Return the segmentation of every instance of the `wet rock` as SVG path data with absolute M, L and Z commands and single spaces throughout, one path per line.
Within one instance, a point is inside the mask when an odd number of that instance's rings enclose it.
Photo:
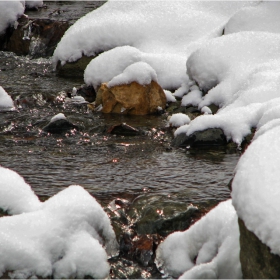
M 69 28 L 69 23 L 65 21 L 58 21 L 47 19 L 31 19 L 25 16 L 18 19 L 18 25 L 16 29 L 10 28 L 6 36 L 5 42 L 2 50 L 14 52 L 18 55 L 29 55 L 35 58 L 40 57 L 51 56 L 56 48 L 57 44 L 61 39 L 65 32 Z
M 85 68 L 86 68 L 89 63 L 95 56 L 89 56 L 91 57 L 86 56 L 82 56 L 80 59 L 74 62 L 68 62 L 63 65 L 62 65 L 60 61 L 58 62 L 56 66 L 56 70 L 59 76 L 66 77 L 72 77 L 79 78 L 83 78 Z
M 65 119 L 60 119 L 51 122 L 43 128 L 43 131 L 54 134 L 59 134 L 64 133 L 70 130 L 74 129 L 78 129 L 78 127 L 67 120 Z
M 223 132 L 222 129 L 218 128 L 212 128 L 201 131 L 199 131 L 195 132 L 189 136 L 188 136 L 184 133 L 180 134 L 174 138 L 171 144 L 175 147 L 184 147 L 184 148 L 188 146 L 192 147 L 211 146 L 223 146 L 227 145 L 227 141 L 226 137 Z
M 243 221 L 239 218 L 240 240 L 240 259 L 243 277 L 243 279 L 280 279 L 280 269 L 279 265 L 280 261 L 280 256 L 273 254 L 268 246 L 262 243 L 255 234 L 248 230 L 245 225 Z
M 77 89 L 77 95 L 81 96 L 88 102 L 94 102 L 96 98 L 96 93 L 93 87 L 93 86 L 82 85 L 81 87 Z
M 114 87 L 109 88 L 106 83 L 102 84 L 98 91 L 96 99 L 96 106 L 102 105 L 102 113 L 113 113 L 133 115 L 144 115 L 157 113 L 159 108 L 165 109 L 166 105 L 166 97 L 160 85 L 153 80 L 150 84 L 146 85 L 141 85 L 136 82 L 133 82 L 129 84 L 113 86 Z
M 111 134 L 126 136 L 134 136 L 141 135 L 141 131 L 133 127 L 126 124 L 127 123 L 123 123 L 121 124 L 112 126 L 106 131 Z
M 212 104 L 208 105 L 208 106 L 212 112 L 212 114 L 216 114 L 219 109 L 219 106 L 218 106 L 214 104 Z

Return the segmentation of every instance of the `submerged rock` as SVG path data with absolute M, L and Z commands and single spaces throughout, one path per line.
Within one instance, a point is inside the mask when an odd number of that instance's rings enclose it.
M 248 230 L 245 225 L 243 221 L 239 218 L 240 240 L 240 259 L 243 277 L 243 279 L 280 279 L 280 269 L 279 265 L 280 261 L 280 256 L 273 254 L 268 246 L 262 243 L 255 234 Z
M 111 134 L 126 136 L 134 136 L 141 135 L 141 131 L 131 126 L 126 124 L 127 123 L 123 123 L 121 124 L 112 126 L 106 131 Z
M 188 136 L 184 133 L 177 135 L 173 140 L 171 144 L 175 147 L 184 147 L 184 148 L 188 146 L 192 147 L 209 146 L 223 146 L 227 145 L 227 140 L 225 135 L 224 134 L 222 129 L 218 128 L 211 128 L 201 131 L 197 131 L 192 134 Z
M 102 105 L 102 113 L 113 113 L 133 115 L 144 115 L 157 113 L 159 109 L 165 109 L 166 105 L 166 97 L 163 90 L 157 82 L 153 81 L 147 85 L 141 85 L 137 82 L 133 82 L 129 84 L 119 85 L 111 87 L 108 87 L 106 83 L 102 84 L 98 91 L 96 99 L 96 106 Z

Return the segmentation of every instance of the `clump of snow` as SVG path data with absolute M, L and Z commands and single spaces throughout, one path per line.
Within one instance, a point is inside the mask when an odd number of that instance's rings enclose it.
M 166 274 L 177 278 L 181 275 L 180 279 L 196 279 L 209 278 L 213 279 L 238 278 L 242 278 L 241 267 L 239 259 L 239 253 L 240 249 L 239 242 L 239 230 L 236 211 L 232 205 L 232 201 L 230 200 L 221 203 L 187 230 L 184 232 L 176 232 L 168 236 L 159 246 L 156 253 L 156 262 L 159 269 Z
M 180 87 L 174 92 L 174 96 L 180 98 L 181 98 L 186 94 L 188 93 L 190 88 L 189 83 L 190 82 L 186 82 L 182 83 Z
M 172 95 L 172 92 L 168 90 L 164 90 L 164 91 L 166 98 L 167 102 L 176 102 L 176 98 L 175 97 L 173 93 Z
M 12 99 L 8 93 L 3 89 L 4 88 L 0 86 L 0 111 L 3 110 L 10 110 L 14 108 L 14 104 Z M 0 3 L 1 5 L 1 1 Z
M 169 121 L 168 121 L 170 126 L 177 127 L 182 126 L 186 124 L 189 124 L 190 123 L 190 119 L 188 115 L 181 113 L 178 113 L 174 114 L 170 117 Z
M 278 12 L 280 8 L 280 3 L 277 1 L 260 1 L 256 6 L 244 8 L 237 12 L 234 16 L 230 18 L 229 22 L 226 24 L 224 33 L 225 35 L 242 31 L 262 31 L 278 33 L 280 32 L 280 20 Z
M 279 223 L 275 222 L 280 213 L 279 202 L 280 197 L 279 186 L 280 175 L 279 171 L 280 161 L 279 141 L 280 133 L 279 118 L 277 121 L 278 125 L 273 124 L 270 128 L 266 127 L 266 131 L 252 142 L 239 161 L 236 169 L 236 173 L 232 185 L 232 195 L 233 203 L 238 215 L 244 222 L 247 228 L 254 233 L 262 242 L 270 247 L 272 253 L 280 255 L 279 237 L 280 231 Z
M 70 186 L 41 204 L 30 188 L 18 174 L 2 167 L 0 171 L 1 181 L 1 207 L 6 208 L 12 213 L 18 213 L 18 215 L 4 217 L 0 218 L 0 244 L 1 248 L 0 261 L 0 275 L 8 271 L 11 278 L 29 278 L 40 277 L 45 278 L 53 276 L 57 278 L 83 278 L 87 276 L 100 279 L 108 277 L 110 268 L 107 259 L 107 255 L 114 255 L 117 251 L 117 244 L 115 234 L 110 224 L 110 220 L 102 208 L 91 195 L 80 186 Z
M 63 64 L 66 62 L 72 62 L 82 57 L 82 55 L 91 56 L 119 47 L 128 45 L 134 47 L 146 56 L 145 60 L 156 72 L 161 86 L 166 89 L 177 89 L 186 78 L 185 69 L 185 63 L 187 56 L 200 46 L 202 46 L 209 38 L 213 38 L 221 35 L 224 26 L 231 16 L 241 8 L 252 4 L 245 2 L 234 2 L 188 1 L 184 2 L 180 1 L 107 1 L 104 5 L 83 17 L 67 30 L 57 47 L 54 53 L 53 59 L 55 66 L 59 60 Z M 103 76 L 114 65 L 115 60 L 109 61 L 103 57 L 106 70 L 107 71 L 101 71 Z M 94 83 L 85 77 L 86 83 Z M 123 59 L 126 60 L 126 55 L 123 51 Z M 166 77 L 166 79 L 161 79 L 161 77 Z
M 24 12 L 24 1 L 18 1 L 14 0 L 16 1 L 0 1 L 0 35 L 4 33 L 7 27 L 15 25 L 14 24 L 14 23 L 20 15 L 21 16 Z
M 181 106 L 186 106 L 190 105 L 195 106 L 195 107 L 199 105 L 202 100 L 202 92 L 200 90 L 196 89 L 195 89 L 191 91 L 186 95 L 182 97 Z
M 196 81 L 201 89 L 205 91 L 209 90 L 198 105 L 199 109 L 212 104 L 217 104 L 220 108 L 216 115 L 204 115 L 197 118 L 191 122 L 187 131 L 187 135 L 191 135 L 194 131 L 203 130 L 210 128 L 222 128 L 228 139 L 231 139 L 239 145 L 245 136 L 251 133 L 251 129 L 257 126 L 259 121 L 265 113 L 269 109 L 277 103 L 271 101 L 279 96 L 280 86 L 280 59 L 279 57 L 280 35 L 271 33 L 259 32 L 240 32 L 214 39 L 191 55 L 187 62 L 187 67 L 190 78 Z
M 4 167 L 0 167 L 0 180 L 1 184 L 0 189 L 0 208 L 5 211 L 6 211 L 10 214 L 20 214 L 25 212 L 29 212 L 37 210 L 41 205 L 41 203 L 38 198 L 34 193 L 31 188 L 24 180 L 20 175 L 13 171 Z
M 179 135 L 180 134 L 186 134 L 188 130 L 189 126 L 189 124 L 184 124 L 186 125 L 183 125 L 179 127 L 175 130 L 174 135 L 175 137 Z
M 153 81 L 157 82 L 157 76 L 155 70 L 148 64 L 144 62 L 137 62 L 130 65 L 126 68 L 124 69 L 123 73 L 120 74 L 116 76 L 108 83 L 108 87 L 112 87 L 117 85 L 128 84 L 133 83 L 131 82 L 136 82 L 142 85 L 146 85 L 151 83 Z
M 212 114 L 212 112 L 210 108 L 206 106 L 205 106 L 201 108 L 201 112 L 205 114 L 205 115 Z
M 58 114 L 52 117 L 50 121 L 50 123 L 53 122 L 57 121 L 62 119 L 65 120 L 67 119 L 65 115 L 62 113 L 58 113 Z

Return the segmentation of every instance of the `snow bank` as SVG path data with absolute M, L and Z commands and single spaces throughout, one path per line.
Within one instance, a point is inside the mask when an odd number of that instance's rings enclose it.
M 277 220 L 280 213 L 279 203 L 280 197 L 280 191 L 279 186 L 280 176 L 279 172 L 280 160 L 279 140 L 280 134 L 279 118 L 267 123 L 270 127 L 266 126 L 265 132 L 260 135 L 254 140 L 240 159 L 236 168 L 236 173 L 232 185 L 232 192 L 233 204 L 239 217 L 244 221 L 247 228 L 254 233 L 262 242 L 270 247 L 272 253 L 280 255 L 280 247 L 279 242 L 280 226 Z
M 0 1 L 0 35 L 4 33 L 7 27 L 11 25 L 13 26 L 18 17 L 24 13 L 24 1 Z
M 14 104 L 12 99 L 8 94 L 3 88 L 3 87 L 0 86 L 0 111 L 5 110 L 10 110 L 14 108 Z M 0 3 L 1 5 L 1 1 Z
M 210 38 L 216 37 L 221 35 L 224 26 L 230 17 L 239 9 L 250 4 L 249 2 L 218 2 L 204 1 L 200 2 L 196 1 L 108 1 L 98 9 L 93 11 L 77 21 L 74 25 L 69 28 L 58 45 L 54 53 L 53 59 L 55 65 L 59 60 L 63 64 L 66 62 L 72 62 L 82 57 L 82 55 L 90 56 L 119 47 L 128 45 L 134 47 L 147 56 L 146 61 L 156 72 L 161 86 L 166 89 L 177 89 L 186 78 L 185 71 L 185 61 L 189 54 L 203 44 Z M 116 61 L 110 61 L 110 67 L 108 67 L 107 58 L 103 57 L 105 66 L 107 71 Z M 173 76 L 173 70 L 175 70 L 176 81 L 173 80 L 170 74 Z M 167 78 L 164 84 L 160 83 L 163 81 L 162 76 Z M 123 59 L 126 59 L 126 53 L 123 51 Z M 106 75 L 106 71 L 101 71 L 101 75 Z M 86 83 L 90 82 L 86 76 Z M 154 66 L 160 63 L 159 67 Z M 172 64 L 172 68 L 167 67 Z
M 144 62 L 137 62 L 130 65 L 120 74 L 116 76 L 108 83 L 108 87 L 112 87 L 117 85 L 128 84 L 133 83 L 131 82 L 136 82 L 142 85 L 146 85 L 151 83 L 153 81 L 157 82 L 157 76 L 155 70 L 148 64 Z
M 205 216 L 184 232 L 176 232 L 168 236 L 163 243 L 161 243 L 157 250 L 156 262 L 160 270 L 166 274 L 177 278 L 181 275 L 180 279 L 224 278 L 242 278 L 241 267 L 239 260 L 239 230 L 237 220 L 237 216 L 230 200 L 221 203 Z
M 0 261 L 0 275 L 7 271 L 12 278 L 28 278 L 36 276 L 45 278 L 53 275 L 56 278 L 82 278 L 89 276 L 96 278 L 106 278 L 109 273 L 109 265 L 107 261 L 107 255 L 115 254 L 117 247 L 115 236 L 108 217 L 101 207 L 91 195 L 80 186 L 71 186 L 41 204 L 30 188 L 18 174 L 2 167 L 0 171 L 1 181 L 1 196 L 0 205 L 2 209 L 7 205 L 11 205 L 10 209 L 16 213 L 23 213 L 17 215 L 0 218 L 0 244 L 1 248 Z M 24 213 L 26 209 L 31 212 Z
M 277 1 L 260 1 L 256 6 L 252 7 L 247 7 L 242 9 L 235 14 L 229 21 L 226 25 L 224 33 L 225 35 L 242 31 L 264 31 L 278 33 L 280 32 L 280 20 L 278 12 L 280 8 L 280 3 Z
M 257 126 L 259 121 L 263 115 L 269 108 L 268 104 L 275 105 L 269 101 L 279 97 L 280 85 L 280 35 L 271 33 L 261 32 L 240 32 L 211 40 L 210 42 L 203 47 L 192 54 L 187 61 L 187 67 L 190 78 L 196 81 L 201 89 L 205 91 L 209 90 L 198 105 L 199 109 L 212 104 L 217 104 L 220 108 L 216 115 L 206 115 L 198 117 L 190 123 L 187 133 L 189 135 L 195 131 L 218 127 L 222 129 L 228 138 L 239 144 L 245 136 L 251 132 L 251 128 Z

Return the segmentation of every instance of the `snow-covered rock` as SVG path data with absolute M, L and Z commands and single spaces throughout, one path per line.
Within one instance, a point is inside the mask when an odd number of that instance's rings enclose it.
M 247 228 L 254 233 L 262 242 L 270 247 L 272 253 L 280 255 L 280 248 L 278 238 L 280 231 L 280 227 L 276 220 L 280 212 L 279 203 L 280 195 L 278 182 L 280 177 L 278 170 L 280 165 L 279 157 L 280 158 L 279 146 L 280 128 L 278 118 L 278 124 L 273 123 L 270 128 L 266 127 L 266 132 L 256 138 L 248 148 L 238 163 L 235 176 L 232 185 L 232 193 L 233 203 L 238 215 L 244 222 Z
M 252 4 L 248 2 L 231 2 L 225 1 L 221 2 L 203 1 L 114 1 L 108 1 L 98 9 L 93 11 L 77 21 L 74 25 L 69 28 L 54 52 L 53 60 L 55 65 L 60 61 L 62 65 L 68 62 L 75 62 L 83 56 L 94 56 L 102 52 L 111 50 L 117 47 L 128 46 L 134 47 L 145 57 L 145 61 L 156 71 L 159 83 L 164 89 L 177 89 L 187 79 L 185 73 L 185 62 L 187 57 L 196 49 L 204 44 L 207 40 L 221 35 L 224 27 L 231 16 L 241 8 Z M 102 63 L 106 67 L 106 71 L 99 70 L 102 76 L 115 64 L 116 58 L 109 62 L 111 67 L 108 67 L 108 56 L 103 56 Z M 126 54 L 123 50 L 122 60 L 127 61 Z M 86 83 L 92 82 L 85 76 Z M 136 62 L 135 57 L 129 64 Z M 102 80 L 99 84 L 110 80 Z M 125 67 L 130 66 L 126 63 Z M 165 76 L 167 79 L 160 78 Z
M 236 212 L 230 200 L 221 203 L 200 220 L 184 232 L 176 232 L 168 236 L 159 246 L 157 250 L 156 262 L 158 267 L 162 273 L 176 277 L 182 276 L 179 279 L 198 279 L 209 278 L 213 279 L 238 278 L 242 278 L 241 268 L 239 258 L 239 232 Z
M 222 128 L 228 139 L 231 139 L 239 145 L 245 136 L 251 133 L 251 129 L 257 126 L 261 118 L 271 107 L 278 104 L 277 98 L 279 97 L 280 85 L 280 55 L 280 34 L 261 32 L 239 32 L 211 40 L 210 42 L 203 47 L 192 54 L 187 62 L 187 67 L 190 77 L 198 83 L 200 88 L 208 92 L 198 105 L 199 109 L 212 104 L 217 104 L 220 108 L 217 114 L 213 115 L 204 115 L 197 118 L 190 123 L 187 131 L 187 135 L 191 135 L 192 133 L 210 128 Z
M 47 277 L 66 278 L 82 278 L 89 276 L 96 278 L 106 278 L 109 273 L 109 265 L 107 261 L 107 255 L 114 255 L 117 251 L 117 244 L 114 232 L 110 224 L 110 220 L 102 208 L 91 195 L 80 186 L 71 186 L 60 192 L 43 203 L 42 204 L 21 177 L 13 171 L 0 167 L 1 183 L 1 194 L 0 207 L 18 215 L 2 217 L 0 221 L 0 243 L 1 247 L 0 262 L 0 276 L 5 272 L 9 272 L 9 276 L 13 278 Z

